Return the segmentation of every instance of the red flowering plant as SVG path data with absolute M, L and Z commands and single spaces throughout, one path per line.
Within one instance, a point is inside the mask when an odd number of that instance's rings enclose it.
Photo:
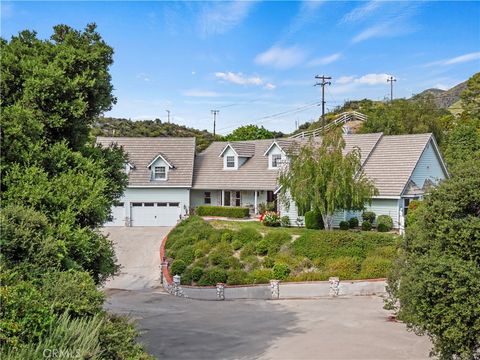
M 260 219 L 264 226 L 276 227 L 280 226 L 281 220 L 280 222 L 280 217 L 278 213 L 273 211 L 265 211 L 260 218 Z

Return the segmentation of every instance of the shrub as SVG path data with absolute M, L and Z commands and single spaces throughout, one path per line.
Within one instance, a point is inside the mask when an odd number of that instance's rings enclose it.
M 389 245 L 391 246 L 386 246 L 378 247 L 374 249 L 367 254 L 367 257 L 371 257 L 371 256 L 384 258 L 390 260 L 394 260 L 398 257 L 398 253 L 397 246 L 393 245 Z
M 234 250 L 238 250 L 242 248 L 243 244 L 240 240 L 236 240 L 232 242 L 232 247 Z
M 271 256 L 266 256 L 265 258 L 264 256 L 262 263 L 263 267 L 268 268 L 272 268 L 274 266 L 275 262 L 274 258 L 270 257 Z
M 47 273 L 43 280 L 41 291 L 52 310 L 59 314 L 68 311 L 68 313 L 74 316 L 93 315 L 101 311 L 104 299 L 103 293 L 97 290 L 97 287 L 89 273 L 77 271 L 69 271 L 65 272 L 59 272 Z
M 204 270 L 200 267 L 193 267 L 191 273 L 191 277 L 192 281 L 197 282 L 199 281 L 202 276 L 204 272 Z
M 137 341 L 139 334 L 134 324 L 126 317 L 115 315 L 107 315 L 103 320 L 102 325 L 101 325 L 98 338 L 101 351 L 101 359 L 133 359 L 142 360 L 153 359 L 147 354 L 146 354 L 141 344 L 137 343 Z M 85 358 L 90 358 L 90 354 L 85 354 Z
M 182 274 L 185 270 L 187 267 L 187 266 L 183 260 L 174 260 L 171 265 L 169 270 L 172 275 L 182 275 Z
M 176 260 L 180 260 L 184 261 L 185 264 L 191 264 L 194 260 L 196 256 L 195 257 L 195 252 L 194 247 L 190 245 L 191 246 L 186 246 L 180 249 L 176 252 L 174 257 Z M 198 256 L 201 257 L 201 256 L 202 255 Z
M 280 226 L 280 218 L 278 214 L 278 213 L 271 211 L 267 211 L 267 212 L 263 214 L 262 220 L 262 224 L 266 226 L 272 227 L 276 227 Z
M 272 268 L 274 278 L 280 280 L 285 280 L 288 276 L 290 274 L 290 270 L 287 264 L 281 263 L 277 263 L 273 266 L 273 270 Z
M 215 285 L 218 283 L 225 283 L 227 280 L 227 272 L 223 269 L 213 267 L 204 271 L 204 273 L 198 283 L 199 285 L 206 286 L 211 285 Z
M 259 206 L 259 212 L 262 214 L 268 211 L 274 211 L 275 207 L 275 203 L 273 202 L 269 202 L 265 203 L 260 203 Z
M 204 250 L 200 249 L 196 249 L 194 253 L 195 259 L 201 258 L 202 257 L 206 255 L 206 252 Z
M 348 230 L 350 228 L 349 223 L 350 222 L 344 221 L 340 221 L 339 226 L 340 229 L 343 230 Z
M 274 255 L 279 252 L 282 246 L 283 245 L 287 243 L 291 240 L 291 236 L 288 232 L 284 231 L 276 231 L 274 232 L 270 232 L 265 235 L 264 239 L 268 244 L 268 254 L 270 255 Z
M 248 275 L 248 283 L 254 284 L 258 284 L 269 283 L 269 282 L 273 277 L 273 275 L 272 270 L 268 269 L 258 269 L 251 271 Z
M 221 240 L 223 242 L 231 242 L 233 238 L 233 231 L 226 229 L 222 231 Z
M 262 239 L 262 235 L 256 230 L 252 228 L 247 227 L 243 228 L 242 228 L 234 233 L 233 240 L 237 240 L 241 242 L 242 244 L 246 244 L 250 242 L 256 242 L 261 240 Z
M 389 227 L 385 224 L 382 223 L 377 225 L 377 231 L 380 232 L 388 232 L 390 231 Z
M 370 211 L 366 211 L 362 213 L 362 219 L 364 222 L 367 221 L 371 223 L 372 224 L 374 223 L 376 218 L 376 214 L 374 212 Z
M 342 279 L 353 279 L 357 277 L 358 272 L 360 263 L 358 258 L 345 256 L 331 259 L 327 259 L 325 263 L 325 271 L 328 276 L 334 276 L 338 277 Z
M 379 215 L 377 219 L 377 225 L 378 231 L 381 231 L 384 232 L 392 230 L 393 226 L 393 222 L 392 218 L 388 215 Z M 383 229 L 381 230 L 380 230 L 380 226 Z
M 305 227 L 308 229 L 324 229 L 324 226 L 322 217 L 320 213 L 316 211 L 309 211 L 305 213 Z
M 227 271 L 227 284 L 230 285 L 242 285 L 247 283 L 248 274 L 244 271 L 235 269 L 237 270 L 231 270 Z
M 371 222 L 367 221 L 363 221 L 361 227 L 363 231 L 370 231 L 372 229 L 372 225 Z
M 354 217 L 350 218 L 348 222 L 349 222 L 349 226 L 351 229 L 355 228 L 359 226 L 359 221 L 357 217 Z
M 243 259 L 244 264 L 244 268 L 246 271 L 250 271 L 256 269 L 260 266 L 260 263 L 258 259 L 255 255 L 251 255 L 246 257 Z
M 362 278 L 383 278 L 387 277 L 388 273 L 390 270 L 392 264 L 391 260 L 376 256 L 366 257 L 361 266 L 361 272 L 360 274 Z
M 284 227 L 290 227 L 290 218 L 287 216 L 282 216 L 280 220 L 281 226 Z
M 245 258 L 255 254 L 256 250 L 256 248 L 255 243 L 252 242 L 245 244 L 240 253 L 240 259 L 242 259 L 243 260 Z
M 196 214 L 199 216 L 216 216 L 236 218 L 242 218 L 249 217 L 249 208 L 238 207 L 216 206 L 201 205 L 196 208 Z
M 268 242 L 264 239 L 265 240 L 262 240 L 256 244 L 256 253 L 259 255 L 266 255 L 268 251 L 269 247 L 269 246 Z
M 192 281 L 192 268 L 188 267 L 187 267 L 181 276 L 181 284 L 184 285 L 191 285 Z

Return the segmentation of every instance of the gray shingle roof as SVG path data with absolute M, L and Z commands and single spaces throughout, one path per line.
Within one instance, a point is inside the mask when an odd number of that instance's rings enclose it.
M 230 142 L 229 144 L 238 155 L 238 156 L 243 157 L 250 157 L 254 156 L 255 152 L 255 143 L 253 142 Z
M 195 154 L 195 138 L 175 138 L 159 137 L 155 138 L 133 137 L 97 137 L 97 143 L 107 146 L 115 142 L 127 152 L 130 164 L 135 165 L 135 169 L 129 171 L 129 186 L 148 186 L 171 187 L 191 187 L 193 176 L 193 166 Z M 151 170 L 147 168 L 151 161 L 160 154 L 175 168 L 168 170 L 168 179 L 165 181 L 150 181 Z
M 408 181 L 417 163 L 427 144 L 433 136 L 430 134 L 415 134 L 413 135 L 405 135 L 383 136 L 378 143 L 364 166 L 364 170 L 366 174 L 375 184 L 381 196 L 400 196 Z
M 264 155 L 265 151 L 269 148 L 274 140 L 286 152 L 302 143 L 306 143 L 307 140 L 295 139 L 269 139 L 265 140 L 257 140 L 228 143 L 233 147 L 239 144 L 249 144 L 255 151 L 253 156 L 249 159 L 237 170 L 223 170 L 223 159 L 218 157 L 227 144 L 227 142 L 214 142 L 203 152 L 197 155 L 195 160 L 193 188 L 200 189 L 220 189 L 243 190 L 275 190 L 278 170 L 268 169 L 268 156 Z M 363 163 L 383 134 L 379 133 L 376 134 L 346 135 L 344 137 L 346 142 L 345 153 L 349 152 L 357 145 L 360 149 Z M 322 141 L 317 138 L 317 142 Z

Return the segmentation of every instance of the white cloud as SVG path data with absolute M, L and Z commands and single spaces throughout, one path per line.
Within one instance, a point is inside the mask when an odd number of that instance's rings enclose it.
M 351 76 L 343 76 L 337 79 L 335 84 L 345 85 L 358 84 L 371 85 L 386 84 L 388 78 L 392 75 L 384 73 L 378 74 L 374 73 L 370 73 L 359 77 Z
M 450 88 L 447 85 L 443 84 L 439 84 L 441 83 L 434 85 L 434 88 L 443 90 L 447 90 Z
M 151 80 L 148 76 L 148 75 L 144 73 L 140 73 L 136 75 L 136 78 L 143 81 L 147 82 L 151 82 Z
M 472 52 L 474 53 L 469 53 L 455 57 L 438 61 L 437 61 L 424 65 L 426 67 L 438 65 L 443 66 L 454 65 L 458 64 L 472 61 L 480 59 L 480 52 Z
M 245 76 L 241 73 L 225 72 L 216 72 L 215 75 L 218 78 L 235 84 L 244 85 L 262 85 L 264 82 L 260 77 L 256 76 L 249 77 Z
M 256 56 L 255 61 L 257 64 L 266 65 L 270 65 L 276 68 L 285 69 L 293 67 L 303 62 L 306 56 L 306 52 L 302 49 L 296 46 L 288 47 L 273 46 L 265 52 L 261 53 Z
M 343 76 L 337 79 L 336 82 L 338 84 L 346 84 L 352 82 L 354 80 L 354 76 Z
M 265 89 L 272 90 L 276 88 L 276 87 L 274 84 L 270 83 L 266 83 L 264 87 Z
M 357 7 L 348 13 L 342 18 L 342 22 L 345 23 L 359 22 L 369 17 L 374 11 L 378 9 L 381 4 L 379 1 L 371 1 L 363 5 Z
M 202 36 L 206 36 L 214 34 L 221 34 L 227 32 L 242 22 L 248 15 L 254 3 L 253 1 L 240 1 L 227 2 L 215 2 L 212 4 L 207 4 L 208 8 L 204 9 L 199 19 L 200 31 Z
M 313 60 L 309 61 L 308 66 L 314 66 L 327 65 L 334 62 L 338 60 L 342 57 L 342 54 L 340 53 L 335 53 L 328 56 L 312 59 Z
M 286 33 L 286 37 L 292 36 L 299 31 L 306 25 L 314 21 L 316 16 L 315 12 L 325 1 L 304 1 L 300 4 L 300 8 L 288 27 Z

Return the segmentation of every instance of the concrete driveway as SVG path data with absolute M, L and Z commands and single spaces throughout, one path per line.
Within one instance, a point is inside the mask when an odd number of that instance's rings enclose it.
M 108 234 L 109 238 L 114 242 L 115 250 L 118 262 L 121 266 L 120 273 L 112 279 L 107 282 L 104 287 L 108 289 L 142 290 L 160 286 L 160 270 L 161 262 L 159 256 L 160 247 L 162 240 L 170 231 L 171 227 L 106 227 L 102 229 L 103 234 Z
M 137 320 L 142 334 L 140 339 L 155 358 L 165 360 L 202 359 L 283 359 L 288 360 L 305 359 L 389 359 L 428 359 L 430 344 L 428 338 L 419 336 L 407 331 L 405 324 L 388 321 L 389 312 L 383 310 L 383 300 L 376 296 L 361 296 L 299 300 L 284 300 L 266 301 L 262 300 L 202 301 L 175 297 L 156 291 L 112 291 L 107 291 L 106 309 L 112 312 L 129 315 Z

